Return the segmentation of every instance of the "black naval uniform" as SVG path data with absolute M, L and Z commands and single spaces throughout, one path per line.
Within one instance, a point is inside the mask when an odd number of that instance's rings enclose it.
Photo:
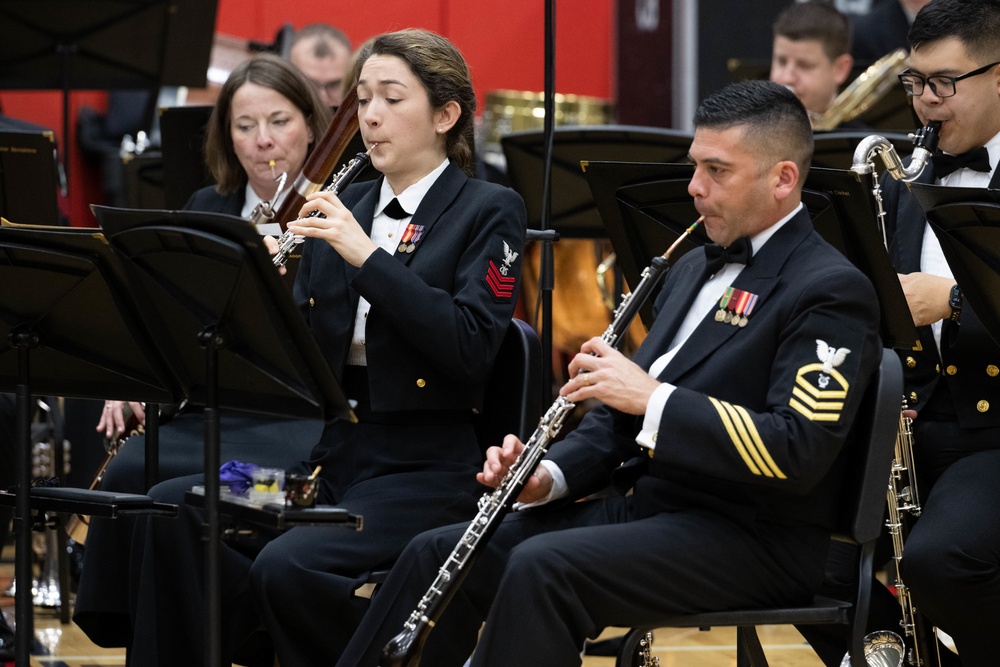
M 1000 476 L 1000 347 L 987 332 L 967 299 L 962 305 L 959 323 L 943 321 L 940 354 L 929 327 L 920 327 L 919 349 L 902 352 L 907 401 L 919 413 L 913 424 L 915 462 L 923 510 L 906 540 L 902 565 L 904 582 L 910 587 L 915 607 L 954 638 L 964 667 L 995 665 L 1000 651 L 1000 635 L 996 631 L 996 620 L 1000 615 L 1000 486 L 996 483 Z M 920 271 L 921 249 L 926 226 L 924 215 L 907 188 L 892 179 L 882 179 L 887 228 L 892 233 L 891 254 L 899 274 Z M 999 155 L 991 155 L 992 175 L 990 188 L 1000 188 Z M 935 183 L 934 167 L 928 164 L 918 181 Z
M 513 190 L 469 178 L 451 164 L 432 185 L 409 222 L 424 228 L 413 252 L 377 250 L 359 269 L 348 264 L 325 241 L 307 239 L 295 286 L 295 297 L 335 374 L 342 379 L 347 397 L 358 400 L 358 425 L 339 421 L 327 425 L 305 468 L 323 465 L 320 502 L 341 506 L 364 517 L 364 531 L 355 532 L 339 527 L 296 527 L 264 544 L 236 543 L 222 549 L 223 655 L 262 622 L 273 639 L 282 666 L 330 664 L 343 649 L 368 603 L 353 594 L 372 570 L 389 566 L 412 536 L 425 529 L 473 516 L 480 489 L 473 477 L 483 461 L 470 416 L 482 407 L 486 379 L 513 312 L 526 224 L 524 204 Z M 200 513 L 184 507 L 177 521 L 146 521 L 137 595 L 132 663 L 145 666 L 195 664 L 204 653 L 201 572 Z M 371 231 L 382 179 L 349 187 L 341 198 L 367 233 Z M 372 304 L 365 327 L 366 367 L 346 365 L 360 295 Z M 195 481 L 188 478 L 156 486 L 150 494 L 159 499 L 176 498 Z
M 582 643 L 608 626 L 655 626 L 657 619 L 677 613 L 805 602 L 821 582 L 830 526 L 838 504 L 842 446 L 879 356 L 877 303 L 870 282 L 814 232 L 808 214 L 802 209 L 769 239 L 732 285 L 759 298 L 744 327 L 715 319 L 714 310 L 705 317 L 657 379 L 677 385 L 666 404 L 651 456 L 634 441 L 643 420 L 603 406 L 589 412 L 578 427 L 546 455 L 565 473 L 570 499 L 585 497 L 612 482 L 623 495 L 586 502 L 559 502 L 510 514 L 486 547 L 431 634 L 421 663 L 441 667 L 458 666 L 475 650 L 472 665 L 579 665 Z M 417 536 L 397 563 L 340 662 L 341 667 L 374 666 L 384 644 L 399 631 L 467 525 L 457 525 Z M 656 321 L 634 359 L 644 369 L 666 352 L 704 279 L 705 254 L 693 251 L 678 260 L 655 304 Z M 840 366 L 825 367 L 819 349 L 837 348 L 844 357 Z M 487 625 L 476 648 L 477 629 L 485 616 Z

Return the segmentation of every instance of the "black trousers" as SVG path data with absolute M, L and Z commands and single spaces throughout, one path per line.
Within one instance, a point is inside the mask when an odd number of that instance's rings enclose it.
M 914 440 L 917 450 L 917 465 L 929 459 L 928 472 L 936 477 L 923 502 L 923 511 L 906 540 L 902 565 L 903 580 L 910 588 L 915 605 L 934 623 L 954 638 L 963 667 L 984 667 L 997 664 L 1000 659 L 1000 636 L 997 621 L 1000 616 L 1000 483 L 1000 429 L 960 430 L 954 422 L 931 422 L 918 429 L 919 419 L 914 424 Z M 965 450 L 955 454 L 955 444 L 960 443 Z
M 74 621 L 96 645 L 107 647 L 126 647 L 131 645 L 132 635 L 129 602 L 131 554 L 135 522 L 134 518 L 104 519 L 94 518 L 88 530 L 83 565 L 74 611 Z M 323 423 L 318 421 L 284 419 L 232 413 L 223 415 L 221 422 L 221 461 L 238 460 L 265 466 L 288 468 L 306 459 L 322 433 Z M 160 428 L 159 478 L 165 480 L 201 472 L 204 464 L 204 426 L 202 412 L 196 411 L 182 413 Z M 144 471 L 144 437 L 136 436 L 127 440 L 109 465 L 101 484 L 103 490 L 133 493 L 146 493 Z
M 509 515 L 483 550 L 429 637 L 421 663 L 440 667 L 461 666 L 475 648 L 474 667 L 535 664 L 556 667 L 580 664 L 583 642 L 608 626 L 653 626 L 664 616 L 707 610 L 795 603 L 810 599 L 821 580 L 827 537 L 819 530 L 759 524 L 750 530 L 720 515 L 702 510 L 666 512 L 644 517 L 635 516 L 630 498 L 618 497 L 519 512 Z M 376 666 L 382 647 L 401 630 L 467 526 L 462 524 L 423 534 L 411 542 L 375 596 L 372 606 L 338 664 L 342 667 Z M 477 648 L 477 635 L 484 620 L 486 624 Z

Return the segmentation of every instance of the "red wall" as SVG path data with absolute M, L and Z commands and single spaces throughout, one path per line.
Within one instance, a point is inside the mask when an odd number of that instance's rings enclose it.
M 283 24 L 290 23 L 297 28 L 309 22 L 324 21 L 344 29 L 356 46 L 374 34 L 410 27 L 426 28 L 444 34 L 456 44 L 469 62 L 481 108 L 488 90 L 507 89 L 541 91 L 544 85 L 544 0 L 502 0 L 493 3 L 480 0 L 384 0 L 350 3 L 307 0 L 291 3 L 281 0 L 219 0 L 216 32 L 269 43 Z M 556 88 L 558 92 L 613 98 L 614 0 L 564 0 L 556 5 Z M 56 92 L 0 91 L 0 103 L 5 114 L 52 128 L 61 139 L 62 130 L 61 95 Z M 72 225 L 93 225 L 88 205 L 101 199 L 99 176 L 80 159 L 78 149 L 71 152 L 69 212 Z M 71 119 L 81 105 L 104 109 L 105 94 L 95 91 L 71 92 Z M 70 146 L 75 145 L 75 122 L 70 124 Z

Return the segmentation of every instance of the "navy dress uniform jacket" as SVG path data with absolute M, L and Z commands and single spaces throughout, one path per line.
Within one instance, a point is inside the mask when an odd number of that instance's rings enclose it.
M 346 263 L 327 242 L 315 239 L 306 240 L 293 294 L 336 375 L 342 376 L 350 346 L 356 309 L 362 294 L 371 305 L 366 327 L 366 347 L 372 411 L 439 410 L 482 409 L 484 382 L 513 313 L 524 240 L 524 203 L 513 190 L 469 178 L 457 167 L 451 164 L 433 185 L 413 215 L 409 224 L 423 226 L 423 233 L 412 253 L 376 251 L 359 269 Z M 370 233 L 382 178 L 348 187 L 340 197 L 366 232 Z
M 904 364 L 905 394 L 909 407 L 919 412 L 926 407 L 939 383 L 946 383 L 958 423 L 963 428 L 1000 427 L 1000 347 L 987 331 L 967 299 L 962 308 L 960 325 L 945 320 L 942 329 L 940 355 L 929 326 L 918 327 L 919 344 L 915 349 L 899 353 Z M 887 176 L 881 179 L 886 230 L 890 240 L 890 256 L 898 273 L 906 274 L 920 271 L 920 260 L 926 217 L 907 187 Z M 916 180 L 921 183 L 933 183 L 935 179 L 933 165 L 928 165 Z M 994 189 L 1000 186 L 1000 170 L 996 170 L 991 185 Z
M 198 190 L 192 194 L 185 205 L 184 210 L 200 211 L 230 215 L 240 217 L 245 201 L 245 189 L 241 188 L 235 193 L 224 195 L 219 193 L 213 185 Z
M 613 474 L 622 489 L 633 483 L 640 515 L 697 507 L 717 511 L 747 525 L 760 521 L 832 527 L 839 498 L 839 467 L 835 465 L 879 356 L 877 301 L 870 281 L 815 232 L 804 209 L 774 234 L 732 285 L 760 297 L 744 328 L 718 321 L 709 312 L 658 378 L 678 386 L 665 405 L 651 458 L 634 442 L 642 421 L 604 406 L 588 414 L 581 426 L 548 455 L 563 469 L 572 497 L 588 494 Z M 693 251 L 677 261 L 655 303 L 656 321 L 634 359 L 644 369 L 665 353 L 702 283 L 706 256 Z M 824 364 L 826 352 L 844 349 L 841 363 Z

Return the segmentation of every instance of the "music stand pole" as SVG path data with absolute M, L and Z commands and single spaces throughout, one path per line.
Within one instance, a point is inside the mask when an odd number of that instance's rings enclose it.
M 206 544 L 206 604 L 207 617 L 206 630 L 206 666 L 215 667 L 222 665 L 221 638 L 217 625 L 222 620 L 220 587 L 218 574 L 221 555 L 221 532 L 219 510 L 220 477 L 218 473 L 221 458 L 220 449 L 221 435 L 218 393 L 218 351 L 227 345 L 224 336 L 210 325 L 199 336 L 199 343 L 205 349 L 206 389 L 206 402 L 203 413 L 204 421 L 205 516 L 207 532 L 204 537 Z
M 30 372 L 30 350 L 38 345 L 38 336 L 28 328 L 12 330 L 9 336 L 11 343 L 18 351 L 18 381 L 16 393 L 16 441 L 18 490 L 14 523 L 16 538 L 15 579 L 21 589 L 15 599 L 15 621 L 20 640 L 15 642 L 15 664 L 20 665 L 29 665 L 33 634 L 33 615 L 31 591 L 32 571 L 32 550 L 30 496 L 25 490 L 31 486 L 31 393 L 29 384 Z
M 545 0 L 544 113 L 544 159 L 542 205 L 540 229 L 543 233 L 551 227 L 551 170 L 554 129 L 554 89 L 555 69 L 554 65 L 555 45 L 555 0 Z M 542 326 L 541 338 L 542 358 L 542 385 L 544 396 L 551 397 L 553 392 L 552 381 L 553 370 L 552 293 L 554 286 L 554 261 L 552 241 L 549 237 L 543 237 L 540 257 L 539 280 Z

